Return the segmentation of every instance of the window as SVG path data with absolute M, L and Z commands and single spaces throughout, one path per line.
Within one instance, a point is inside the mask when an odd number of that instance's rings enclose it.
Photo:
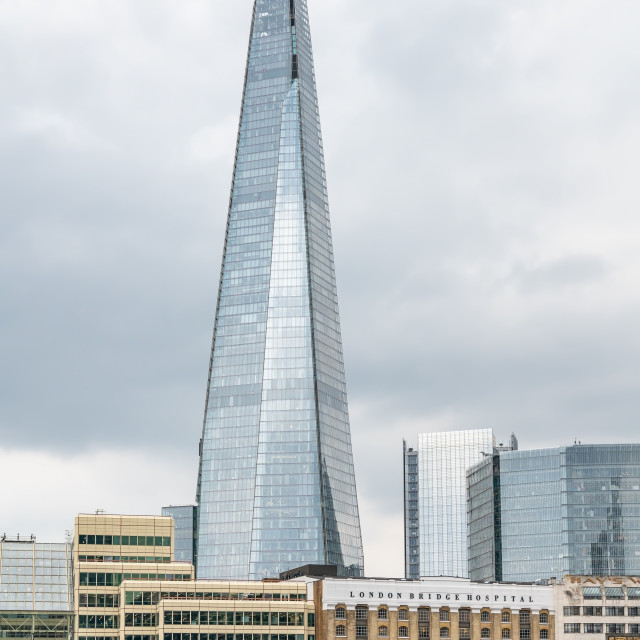
M 509 611 L 503 611 L 502 614 L 502 618 L 501 616 L 502 623 L 509 623 L 511 620 L 511 612 Z
M 501 632 L 501 636 L 502 638 L 507 640 L 511 638 L 511 629 L 509 628 L 503 628 Z
M 430 618 L 430 610 L 426 608 L 419 608 L 418 611 L 418 621 L 421 622 L 429 622 Z
M 368 611 L 367 607 L 360 606 L 356 606 L 356 620 L 367 620 L 367 615 Z
M 378 611 L 378 620 L 387 620 L 388 618 L 388 610 L 385 608 L 380 608 Z
M 520 631 L 520 640 L 530 640 L 531 636 L 531 632 L 529 628 L 521 628 Z
M 605 587 L 605 597 L 608 599 L 624 599 L 624 595 L 622 587 Z
M 548 629 L 541 629 L 540 632 L 540 639 L 543 640 L 548 640 L 548 636 L 549 632 Z
M 424 626 L 420 626 L 422 627 L 419 627 L 419 632 L 418 637 L 421 639 L 429 639 L 429 627 Z
M 605 615 L 608 616 L 624 616 L 624 607 L 606 607 L 605 610 Z
M 529 625 L 530 623 L 530 611 L 528 610 L 521 610 L 519 614 L 519 617 L 520 625 Z
M 620 624 L 614 623 L 612 624 L 607 624 L 606 627 L 606 633 L 611 634 L 621 634 L 625 633 L 625 624 Z
M 481 610 L 480 618 L 481 622 L 490 622 L 490 612 L 485 610 L 483 610 L 482 612 Z
M 630 616 L 639 616 L 640 614 L 640 607 L 629 607 L 627 611 L 627 615 Z
M 588 616 L 601 616 L 602 614 L 602 607 L 597 607 L 589 606 L 583 608 L 583 615 Z M 579 610 L 579 607 L 575 607 L 575 608 Z M 575 615 L 579 615 L 579 612 Z
M 463 625 L 464 625 L 468 626 L 470 622 L 470 610 L 468 609 L 460 609 L 459 612 L 459 622 Z
M 603 630 L 603 625 L 600 623 L 584 623 L 584 633 L 589 634 L 601 634 Z
M 356 625 L 356 637 L 365 638 L 366 638 L 368 634 L 367 631 L 367 626 L 365 625 Z
M 635 623 L 633 624 L 629 624 L 628 627 L 628 633 L 631 634 L 636 634 L 640 633 L 640 624 Z
M 441 627 L 440 630 L 440 638 L 442 639 L 446 639 L 450 638 L 450 632 L 448 627 Z
M 408 621 L 408 609 L 398 609 L 398 620 L 403 621 Z
M 544 612 L 541 612 L 539 615 L 539 620 L 540 624 L 548 624 L 549 622 L 549 618 L 548 613 Z
M 346 626 L 341 624 L 336 626 L 336 634 L 334 634 L 338 637 L 346 637 Z
M 628 599 L 640 599 L 640 587 L 627 587 L 627 593 Z
M 442 622 L 448 622 L 450 619 L 450 613 L 448 609 L 440 609 L 439 614 L 439 621 Z
M 378 637 L 383 638 L 387 638 L 389 634 L 388 631 L 388 627 L 383 625 L 378 628 Z
M 408 627 L 403 625 L 399 627 L 398 632 L 398 637 L 401 638 L 409 638 Z
M 602 595 L 600 587 L 583 587 L 582 591 L 583 593 L 583 599 L 601 599 Z
M 459 639 L 462 640 L 470 640 L 470 627 L 464 627 L 459 629 Z
M 564 616 L 579 616 L 580 614 L 580 607 L 578 606 L 566 606 L 563 608 L 563 612 Z
M 483 627 L 481 630 L 481 638 L 490 638 L 491 632 L 490 634 L 490 629 L 486 627 Z
M 565 623 L 564 626 L 564 633 L 580 633 L 581 628 L 581 624 L 579 623 Z
M 335 618 L 338 619 L 346 619 L 346 609 L 343 607 L 337 607 L 336 609 Z

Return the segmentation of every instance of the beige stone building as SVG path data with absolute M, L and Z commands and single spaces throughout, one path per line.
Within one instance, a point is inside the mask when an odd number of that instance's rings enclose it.
M 566 576 L 561 580 L 554 583 L 555 587 L 557 614 L 556 621 L 556 636 L 568 640 L 585 640 L 596 637 L 602 638 L 612 636 L 640 636 L 640 577 Z
M 455 578 L 430 578 L 419 580 L 349 579 L 325 578 L 314 583 L 314 597 L 318 611 L 316 616 L 317 634 L 319 640 L 451 640 L 555 640 L 555 613 L 552 587 L 527 584 L 483 584 Z
M 76 518 L 74 551 L 75 567 L 75 627 L 77 640 L 315 640 L 315 606 L 307 595 L 313 589 L 305 582 L 255 581 L 247 582 L 212 581 L 195 581 L 193 565 L 173 562 L 173 518 L 152 516 L 142 517 L 98 514 L 94 515 L 80 515 Z

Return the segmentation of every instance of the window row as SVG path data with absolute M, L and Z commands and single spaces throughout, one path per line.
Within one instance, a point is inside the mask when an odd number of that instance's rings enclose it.
M 625 607 L 621 606 L 612 606 L 608 607 L 596 606 L 587 606 L 583 607 L 577 606 L 567 606 L 562 609 L 565 616 L 578 616 L 582 615 L 587 616 L 602 616 L 604 610 L 604 615 L 609 616 L 625 616 Z M 640 607 L 627 607 L 627 616 L 640 616 Z
M 157 617 L 155 613 L 125 613 L 124 617 L 125 621 L 125 627 L 153 627 L 157 626 Z
M 77 542 L 81 545 L 85 544 L 94 545 L 102 545 L 147 546 L 162 546 L 171 547 L 171 538 L 168 536 L 131 536 L 109 535 L 80 534 Z
M 623 587 L 605 587 L 604 591 L 599 587 L 582 587 L 582 594 L 584 599 L 602 599 L 603 597 L 607 599 L 625 599 L 625 595 Z M 628 599 L 640 599 L 640 587 L 626 587 L 626 595 Z
M 157 604 L 159 600 L 171 599 L 172 600 L 260 600 L 285 601 L 289 600 L 294 601 L 306 601 L 306 594 L 286 593 L 230 593 L 208 592 L 161 592 L 139 591 L 127 591 L 125 596 L 127 605 L 150 605 Z
M 102 594 L 80 593 L 78 597 L 80 607 L 111 608 L 115 608 L 119 607 L 119 594 Z
M 169 574 L 125 573 L 80 572 L 79 577 L 79 586 L 119 586 L 123 580 L 131 579 L 138 580 L 168 580 L 187 581 L 191 579 L 191 574 Z
M 357 606 L 355 610 L 355 616 L 356 620 L 367 621 L 369 611 L 367 607 L 363 606 Z M 527 610 L 518 611 L 520 625 L 529 625 L 531 622 L 531 612 Z M 458 619 L 460 623 L 470 623 L 471 609 L 460 609 L 458 612 Z M 430 618 L 430 609 L 421 607 L 418 611 L 418 622 L 429 622 Z M 450 622 L 450 609 L 439 609 L 438 614 L 440 622 Z M 338 606 L 335 611 L 335 618 L 339 620 L 346 620 L 346 607 Z M 377 610 L 377 620 L 389 620 L 388 608 L 382 607 Z M 399 608 L 397 612 L 399 621 L 408 621 L 408 609 Z M 481 610 L 480 617 L 481 622 L 491 622 L 491 612 L 488 610 Z M 539 624 L 549 624 L 549 615 L 546 611 L 539 614 Z M 510 611 L 503 611 L 501 615 L 501 619 L 503 623 L 510 623 L 512 615 Z
M 118 615 L 78 615 L 78 624 L 79 628 L 90 628 L 100 629 L 104 628 L 111 629 L 117 629 L 119 626 L 119 619 Z
M 255 612 L 227 611 L 164 611 L 164 625 L 244 625 L 267 626 L 304 626 L 304 614 L 300 612 Z M 309 614 L 308 625 L 312 626 L 314 614 Z
M 170 557 L 135 556 L 115 556 L 93 555 L 79 555 L 79 561 L 94 562 L 128 562 L 143 563 L 148 562 L 163 563 L 167 563 L 171 562 Z
M 365 625 L 356 625 L 356 638 L 368 638 L 368 627 Z M 389 638 L 389 628 L 385 625 L 377 627 L 377 638 Z M 459 640 L 470 640 L 471 635 L 471 631 L 468 627 L 459 629 Z M 334 635 L 338 638 L 346 637 L 346 626 L 342 624 L 337 624 Z M 418 634 L 419 639 L 429 640 L 430 636 L 429 627 L 419 627 Z M 398 627 L 398 638 L 409 638 L 409 630 L 407 626 L 402 625 Z M 519 633 L 520 640 L 531 640 L 531 630 L 528 628 L 522 628 Z M 450 627 L 442 627 L 438 630 L 440 639 L 450 639 Z M 501 631 L 501 637 L 505 640 L 512 640 L 511 628 L 503 628 Z M 491 639 L 491 630 L 487 627 L 482 627 L 480 637 L 484 639 Z M 549 636 L 549 629 L 540 629 L 539 636 L 539 640 L 548 640 Z
M 608 624 L 596 623 L 564 623 L 564 633 L 602 633 L 604 628 L 607 634 L 622 634 L 627 633 L 631 634 L 640 633 L 640 624 L 627 624 L 612 623 Z
M 164 633 L 164 640 L 305 640 L 304 634 L 272 634 L 264 633 L 260 634 L 238 633 L 172 633 Z M 314 635 L 307 635 L 307 640 L 315 640 Z

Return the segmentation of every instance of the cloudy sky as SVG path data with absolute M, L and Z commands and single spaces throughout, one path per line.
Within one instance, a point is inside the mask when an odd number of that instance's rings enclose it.
M 640 236 L 638 154 L 640 147 L 640 4 L 635 0 L 394 0 L 309 0 L 326 158 L 356 467 L 368 575 L 402 576 L 402 437 L 414 442 L 421 431 L 492 427 L 500 438 L 516 432 L 523 449 L 581 442 L 637 441 L 640 413 Z M 193 501 L 211 336 L 252 3 L 243 0 L 0 0 L 0 533 L 35 533 L 41 541 L 61 539 L 78 511 L 157 513 L 163 504 Z

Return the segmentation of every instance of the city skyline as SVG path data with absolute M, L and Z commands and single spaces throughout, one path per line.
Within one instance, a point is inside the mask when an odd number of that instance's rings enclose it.
M 638 7 L 623 3 L 613 16 L 608 3 L 541 2 L 532 7 L 461 2 L 438 7 L 411 1 L 402 6 L 332 0 L 310 5 L 331 202 L 354 450 L 365 550 L 370 574 L 402 575 L 402 475 L 398 446 L 419 432 L 491 427 L 498 433 L 518 432 L 523 449 L 590 442 L 634 440 L 637 427 L 639 346 L 634 336 L 640 318 L 637 198 L 632 170 L 639 141 L 634 87 Z M 6 533 L 36 533 L 40 539 L 61 538 L 78 511 L 157 512 L 163 504 L 192 502 L 206 372 L 217 277 L 223 237 L 246 46 L 246 16 L 251 3 L 111 3 L 25 0 L 0 7 L 3 210 L 1 243 L 3 304 L 0 480 L 16 489 L 0 501 Z M 166 487 L 156 486 L 157 468 L 169 474 Z

